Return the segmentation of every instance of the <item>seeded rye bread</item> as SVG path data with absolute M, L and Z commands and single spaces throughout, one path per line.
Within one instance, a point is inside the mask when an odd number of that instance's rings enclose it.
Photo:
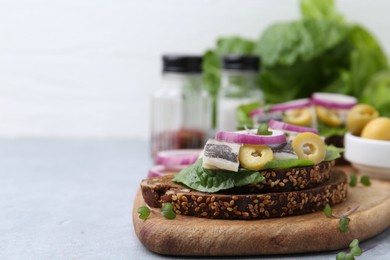
M 271 192 L 300 190 L 314 187 L 325 182 L 329 179 L 331 170 L 333 169 L 335 162 L 334 160 L 330 161 L 324 161 L 317 165 L 304 167 L 299 167 L 287 169 L 268 169 L 260 172 L 265 178 L 265 182 L 253 185 L 249 185 L 228 190 L 227 193 L 232 194 L 240 193 L 243 194 L 260 193 Z
M 169 202 L 172 203 L 177 214 L 199 217 L 209 218 L 230 219 L 257 219 L 297 215 L 317 211 L 323 209 L 327 202 L 331 205 L 340 203 L 346 199 L 347 193 L 347 175 L 342 171 L 336 169 L 332 171 L 330 179 L 326 182 L 314 188 L 297 191 L 254 194 L 239 194 L 205 193 L 192 190 L 182 185 L 172 182 L 172 176 L 165 176 L 143 180 L 141 184 L 142 195 L 145 201 L 150 207 L 159 208 L 165 203 Z

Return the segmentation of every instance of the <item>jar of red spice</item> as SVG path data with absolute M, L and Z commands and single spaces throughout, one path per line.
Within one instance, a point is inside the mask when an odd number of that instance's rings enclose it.
M 207 92 L 202 87 L 201 81 L 202 65 L 202 56 L 197 56 L 163 55 L 163 72 L 162 76 L 161 87 L 155 91 L 152 97 L 151 147 L 153 157 L 160 151 L 164 150 L 179 149 L 191 149 L 202 148 L 206 141 L 211 130 L 211 100 Z

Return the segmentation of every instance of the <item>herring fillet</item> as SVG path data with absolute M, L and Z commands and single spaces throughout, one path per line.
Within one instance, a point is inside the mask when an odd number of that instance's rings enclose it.
M 204 148 L 203 159 L 203 167 L 207 169 L 219 169 L 237 172 L 239 167 L 239 161 L 238 157 L 241 145 L 240 144 L 224 142 L 211 139 L 209 139 Z

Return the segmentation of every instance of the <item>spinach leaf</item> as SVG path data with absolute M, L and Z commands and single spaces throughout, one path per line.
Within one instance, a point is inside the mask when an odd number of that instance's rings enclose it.
M 173 181 L 181 183 L 191 188 L 202 192 L 206 192 L 213 193 L 218 191 L 246 185 L 251 184 L 255 184 L 263 181 L 265 177 L 257 171 L 251 171 L 246 169 L 240 168 L 238 172 L 233 172 L 221 170 L 210 170 L 202 168 L 202 159 L 198 159 L 194 164 L 184 169 L 176 175 L 174 176 Z

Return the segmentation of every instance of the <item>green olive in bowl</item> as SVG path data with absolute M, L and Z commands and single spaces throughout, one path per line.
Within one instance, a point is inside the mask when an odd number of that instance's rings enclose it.
M 365 126 L 362 132 L 361 137 L 363 138 L 379 140 L 390 141 L 390 118 L 381 117 L 372 120 Z
M 372 120 L 378 117 L 379 115 L 378 111 L 376 109 L 369 105 L 365 104 L 358 104 L 353 107 L 348 113 L 347 120 L 347 127 L 350 132 L 355 135 L 359 135 L 361 134 L 364 127 Z

